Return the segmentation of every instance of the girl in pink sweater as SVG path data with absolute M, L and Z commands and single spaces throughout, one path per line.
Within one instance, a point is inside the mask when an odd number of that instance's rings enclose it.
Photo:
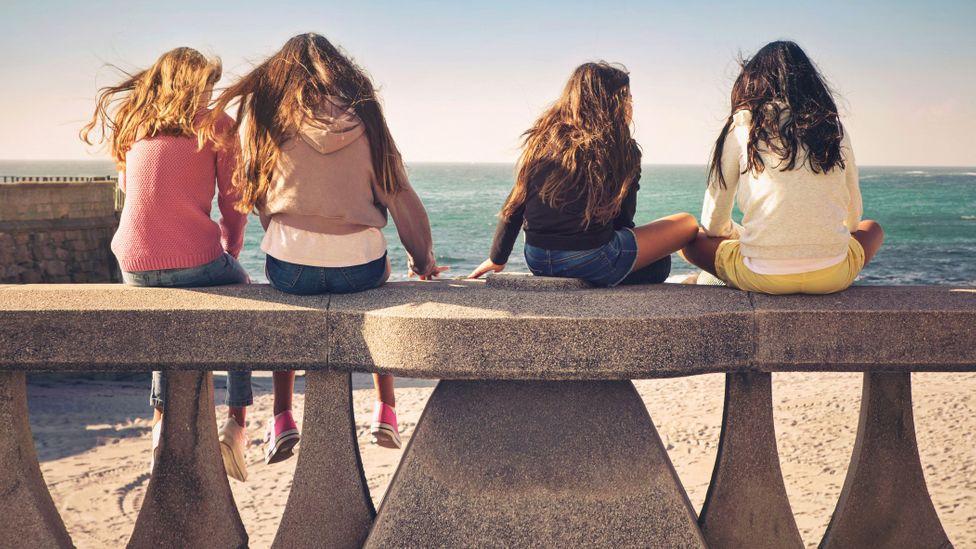
M 400 156 L 388 129 L 372 83 L 365 72 L 321 35 L 305 34 L 291 38 L 282 49 L 226 90 L 217 100 L 211 117 L 218 128 L 219 113 L 236 101 L 242 156 L 234 179 L 244 196 L 239 204 L 240 212 L 258 211 L 266 231 L 261 249 L 267 253 L 266 273 L 272 285 L 283 292 L 302 295 L 360 292 L 381 286 L 389 276 L 386 241 L 380 229 L 386 225 L 388 212 L 393 218 L 400 238 L 406 248 L 412 273 L 425 280 L 436 276 L 445 269 L 435 264 L 429 221 L 422 203 L 411 187 Z M 293 446 L 298 434 L 290 406 L 292 372 L 275 372 L 281 390 L 276 389 L 275 417 L 269 428 L 266 462 L 272 462 Z M 378 445 L 399 448 L 392 375 L 375 375 L 377 394 L 371 432 Z
M 99 129 L 101 141 L 108 141 L 119 170 L 119 185 L 127 197 L 112 245 L 126 283 L 137 286 L 188 287 L 248 283 L 248 275 L 236 259 L 243 245 L 246 215 L 234 210 L 240 197 L 231 180 L 238 158 L 237 149 L 219 149 L 202 132 L 214 84 L 221 76 L 220 60 L 210 60 L 192 48 L 178 48 L 163 54 L 150 68 L 130 76 L 119 85 L 101 89 L 93 118 L 81 132 L 82 139 L 91 145 L 94 132 Z M 227 474 L 242 481 L 247 477 L 243 456 L 245 407 L 252 403 L 250 372 L 230 372 L 228 378 L 228 416 L 219 434 Z M 154 371 L 151 404 L 155 410 L 153 424 L 153 457 L 155 461 L 162 423 L 166 386 L 164 373 Z M 229 115 L 216 116 L 216 132 L 224 134 L 234 125 Z M 211 206 L 216 192 L 221 217 L 218 223 L 211 220 Z

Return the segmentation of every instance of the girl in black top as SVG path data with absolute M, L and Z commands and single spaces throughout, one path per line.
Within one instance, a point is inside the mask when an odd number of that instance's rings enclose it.
M 696 218 L 686 213 L 675 214 L 639 227 L 634 224 L 640 167 L 641 152 L 630 131 L 632 107 L 628 73 L 620 67 L 601 62 L 584 64 L 575 70 L 562 95 L 524 135 L 523 152 L 519 161 L 515 185 L 502 210 L 489 258 L 470 274 L 470 278 L 477 278 L 488 272 L 498 272 L 504 269 L 520 229 L 526 232 L 525 256 L 530 269 L 535 275 L 581 278 L 597 286 L 614 286 L 623 282 L 663 282 L 670 269 L 670 255 L 695 239 L 698 229 Z

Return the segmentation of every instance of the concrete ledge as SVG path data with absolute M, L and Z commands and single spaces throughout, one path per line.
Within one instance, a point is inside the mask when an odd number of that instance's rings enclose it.
M 857 287 L 833 296 L 761 296 L 723 288 L 669 285 L 547 291 L 530 279 L 531 286 L 491 287 L 480 281 L 396 282 L 363 294 L 310 297 L 288 296 L 263 285 L 194 289 L 131 288 L 115 285 L 44 285 L 0 286 L 0 370 L 283 369 L 328 369 L 389 372 L 404 376 L 450 379 L 627 379 L 689 375 L 710 372 L 816 370 L 857 371 L 952 371 L 976 369 L 976 288 L 924 287 Z
M 530 273 L 496 273 L 487 275 L 485 283 L 488 288 L 529 291 L 551 291 L 591 289 L 592 285 L 581 279 L 535 276 Z
M 304 369 L 325 366 L 328 346 L 327 315 L 328 296 L 296 298 L 262 285 L 191 289 L 136 288 L 105 284 L 0 286 L 0 369 L 45 370 L 131 371 L 153 369 Z
M 406 377 L 432 377 L 444 379 L 622 379 L 684 375 L 748 367 L 753 345 L 751 312 L 747 294 L 718 289 L 675 285 L 548 292 L 486 288 L 484 283 L 461 281 L 427 284 L 418 282 L 391 284 L 371 292 L 333 296 L 329 312 L 331 340 L 329 364 L 338 368 L 380 368 Z
M 757 346 L 753 362 L 762 370 L 812 370 L 877 371 L 972 370 L 976 362 L 976 288 L 953 288 L 933 286 L 898 287 L 862 286 L 829 296 L 782 296 L 752 295 L 755 310 Z

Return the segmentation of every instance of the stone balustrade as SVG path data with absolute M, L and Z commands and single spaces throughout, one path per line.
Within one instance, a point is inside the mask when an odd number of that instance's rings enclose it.
M 856 287 L 837 295 L 772 297 L 719 288 L 672 285 L 595 290 L 571 281 L 507 275 L 483 281 L 396 282 L 363 294 L 313 297 L 288 296 L 261 285 L 175 290 L 99 285 L 0 285 L 0 532 L 29 546 L 66 547 L 72 543 L 44 484 L 31 441 L 24 384 L 25 371 L 169 371 L 167 414 L 158 462 L 130 540 L 131 547 L 244 547 L 248 541 L 219 459 L 209 369 L 307 369 L 305 432 L 293 484 L 275 542 L 276 547 L 498 546 L 803 547 L 782 479 L 774 432 L 770 373 L 794 371 L 864 371 L 863 395 L 857 437 L 847 477 L 821 547 L 951 547 L 926 489 L 915 438 L 910 385 L 911 372 L 976 371 L 976 289 L 941 287 Z M 631 379 L 692 375 L 712 372 L 726 373 L 725 407 L 716 465 L 700 517 L 695 512 Z M 358 452 L 351 406 L 350 371 L 442 379 L 429 400 L 378 513 L 371 503 Z

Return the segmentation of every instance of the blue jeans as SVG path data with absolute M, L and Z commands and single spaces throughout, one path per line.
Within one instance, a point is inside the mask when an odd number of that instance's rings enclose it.
M 387 257 L 385 253 L 381 258 L 359 265 L 347 267 L 319 267 L 296 264 L 281 260 L 268 255 L 266 259 L 266 275 L 272 286 L 283 292 L 298 295 L 314 295 L 330 293 L 340 294 L 361 292 L 381 286 L 387 279 Z
M 598 287 L 611 287 L 620 284 L 644 284 L 664 282 L 670 273 L 671 259 L 667 256 L 645 267 L 635 270 L 633 268 L 637 258 L 637 247 L 635 234 L 627 228 L 616 231 L 610 242 L 598 248 L 587 250 L 550 250 L 529 245 L 525 245 L 525 257 L 529 268 L 533 275 L 582 279 Z
M 213 261 L 203 265 L 189 268 L 158 270 L 122 273 L 123 280 L 127 285 L 147 287 L 200 287 L 247 283 L 249 279 L 247 272 L 233 256 L 225 253 Z M 251 385 L 251 372 L 247 371 L 237 372 L 232 370 L 228 375 L 226 405 L 233 407 L 242 407 L 251 405 L 253 401 Z M 163 409 L 166 384 L 166 379 L 163 372 L 153 371 L 150 405 L 157 408 Z

